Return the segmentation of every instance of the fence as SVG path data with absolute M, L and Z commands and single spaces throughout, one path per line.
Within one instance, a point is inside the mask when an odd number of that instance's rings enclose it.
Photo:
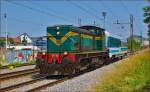
M 8 51 L 5 50 L 1 51 L 0 58 L 0 63 L 3 65 L 5 65 L 16 62 L 24 63 L 35 60 L 35 59 L 37 55 L 37 52 L 39 51 L 27 49 L 22 49 L 24 50 L 6 50 Z

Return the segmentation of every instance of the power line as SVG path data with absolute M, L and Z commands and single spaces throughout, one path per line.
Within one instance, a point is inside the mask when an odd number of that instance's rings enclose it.
M 112 17 L 116 18 L 115 17 L 117 18 L 115 19 L 118 19 L 117 15 L 111 10 L 110 11 L 110 7 L 109 9 L 101 0 L 97 0 L 101 3 L 101 6 L 105 9 L 107 10 L 102 12 L 106 12 L 107 14 L 107 11 L 111 13 L 113 16 L 112 16 L 110 17 L 112 18 L 108 17 L 107 18 L 109 21 L 105 20 L 109 25 L 112 25 L 114 23 L 110 23 L 110 20 L 114 20 L 113 19 Z M 107 24 L 107 26 L 106 29 L 108 26 Z
M 120 16 L 118 16 L 111 10 L 109 9 L 111 8 L 107 8 L 107 6 L 102 2 L 101 1 L 101 5 L 108 11 L 112 14 L 115 19 L 115 16 L 118 21 L 119 17 Z M 121 28 L 126 32 L 128 31 L 124 28 Z M 123 25 L 121 23 L 120 25 L 123 27 Z M 113 20 L 111 19 L 113 18 L 109 19 L 109 20 Z M 99 0 L 99 1 L 100 1 L 101 0 Z M 124 22 L 124 24 L 125 24 L 125 23 Z
M 40 24 L 29 21 L 24 20 L 13 17 L 8 17 L 8 19 L 14 20 L 18 22 L 28 24 L 38 26 L 48 26 L 46 25 Z
M 56 15 L 58 12 L 57 12 L 51 8 L 51 9 L 45 6 L 44 5 L 44 9 L 45 9 L 52 12 Z M 33 4 L 34 5 L 38 6 L 38 7 L 42 7 L 43 9 L 43 6 L 38 3 L 39 4 L 37 5 L 37 3 L 36 3 L 32 1 L 26 1 Z M 61 13 L 58 14 L 61 15 L 59 14 L 64 15 L 63 18 L 65 15 L 65 14 L 61 12 Z M 76 16 L 70 15 L 68 15 L 74 17 Z
M 122 0 L 120 0 L 120 2 L 129 15 L 132 14 L 126 6 Z M 138 25 L 137 20 L 136 22 L 135 15 L 133 19 L 136 24 L 136 27 L 141 30 L 141 29 Z
M 84 4 L 81 5 L 87 6 L 85 7 L 89 9 L 87 10 L 92 10 L 94 14 L 95 12 L 99 13 L 101 13 L 94 8 L 84 3 Z M 103 2 L 101 2 L 101 5 L 107 10 L 102 12 L 103 13 L 104 12 L 108 13 L 105 11 L 107 11 L 111 12 L 113 16 L 116 16 L 112 11 L 107 8 Z M 111 25 L 110 21 L 109 21 L 105 20 L 105 18 L 103 19 L 101 19 L 105 21 L 104 23 L 104 25 L 106 21 L 107 21 L 108 24 Z M 107 18 L 108 20 L 112 20 L 112 17 L 111 19 Z M 82 1 L 82 3 L 83 3 L 83 2 Z
M 98 15 L 101 13 L 102 12 L 98 11 L 94 8 L 84 3 L 81 5 L 87 6 L 85 7 L 89 9 L 87 10 L 92 10 L 92 12 L 96 14 L 97 11 Z M 102 14 L 102 16 L 105 18 L 101 19 L 103 18 L 100 19 L 104 21 L 103 24 L 103 28 L 105 28 L 105 23 L 106 19 L 105 21 L 106 14 L 107 13 L 103 11 Z M 99 17 L 100 16 L 98 16 L 98 17 Z
M 86 8 L 88 8 L 87 10 L 92 10 L 93 13 L 95 17 L 95 16 L 101 20 L 104 20 L 102 18 L 100 18 L 101 17 L 96 15 L 96 13 L 95 12 L 98 12 L 99 13 L 96 9 L 87 5 L 87 4 L 84 3 L 84 4 L 82 4 L 82 7 L 83 5 L 86 6 Z M 82 2 L 83 3 L 83 2 Z M 95 13 L 95 14 L 94 13 Z
M 107 7 L 103 2 L 100 1 L 102 0 L 99 0 L 101 4 L 102 8 L 103 7 L 113 15 L 114 18 L 116 15 L 117 19 L 118 19 L 117 15 L 111 10 L 108 8 Z
M 131 13 L 133 15 L 126 6 L 123 2 L 124 1 L 120 0 L 120 3 L 122 6 L 130 16 Z
M 26 20 L 19 19 L 14 17 L 8 17 L 8 16 L 6 17 L 6 14 L 4 15 L 4 18 L 6 19 L 6 18 L 10 20 L 16 21 L 15 21 L 20 23 L 28 24 L 28 25 L 35 25 L 37 27 L 38 26 L 39 27 L 39 26 L 47 26 L 48 25 L 38 24 L 30 21 L 26 21 Z M 31 30 L 33 30 L 32 27 Z M 7 32 L 7 35 L 8 35 L 8 32 Z M 40 30 L 37 30 L 40 31 Z M 39 29 L 39 28 L 38 28 Z M 6 33 L 6 32 L 5 32 Z
M 48 12 L 44 11 L 40 9 L 34 8 L 30 6 L 28 6 L 24 4 L 19 3 L 6 0 L 8 2 L 16 5 L 19 6 L 29 9 L 33 11 L 35 11 L 39 13 L 44 14 L 49 16 L 58 18 L 67 22 L 73 22 L 61 16 Z
M 75 3 L 70 0 L 66 0 L 68 1 L 73 5 L 86 13 L 92 17 L 95 17 L 96 19 L 103 20 L 100 18 L 98 18 L 100 17 L 96 15 L 89 11 L 85 8 L 76 3 Z

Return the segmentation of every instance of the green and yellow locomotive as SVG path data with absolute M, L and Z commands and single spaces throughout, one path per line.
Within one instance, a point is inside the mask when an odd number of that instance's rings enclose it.
M 41 74 L 52 75 L 68 75 L 73 74 L 82 70 L 92 67 L 98 66 L 104 63 L 108 63 L 107 62 L 109 59 L 109 55 L 108 51 L 105 47 L 105 30 L 101 28 L 94 26 L 85 26 L 77 27 L 70 25 L 55 25 L 57 26 L 47 27 L 47 51 L 45 54 L 39 53 L 37 57 L 37 67 L 40 68 L 40 72 Z

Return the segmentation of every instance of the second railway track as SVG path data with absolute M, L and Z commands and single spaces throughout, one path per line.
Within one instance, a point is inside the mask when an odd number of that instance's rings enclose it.
M 40 70 L 38 69 L 26 69 L 28 70 L 24 70 L 12 72 L 0 74 L 0 81 L 8 79 L 15 77 L 18 77 L 23 76 L 29 74 L 36 73 Z
M 24 82 L 13 85 L 1 88 L 0 87 L 0 92 L 3 92 L 15 89 L 21 87 L 25 85 L 28 85 L 36 82 L 41 81 L 45 79 L 45 77 L 42 77 L 34 79 Z
M 0 89 L 1 92 L 11 91 L 16 92 L 24 92 L 22 91 L 29 92 L 35 92 L 43 89 L 47 87 L 50 87 L 59 83 L 61 83 L 65 81 L 73 78 L 80 75 L 91 71 L 91 70 L 92 69 L 88 70 L 82 72 L 75 75 L 62 77 L 63 78 L 56 78 L 48 79 L 50 78 L 46 79 L 46 76 L 44 77 L 45 76 L 37 78 L 32 80 L 20 83 L 6 87 Z

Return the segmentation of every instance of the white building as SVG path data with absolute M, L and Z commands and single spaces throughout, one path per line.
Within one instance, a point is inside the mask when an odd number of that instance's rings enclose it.
M 32 40 L 30 36 L 26 33 L 24 33 L 19 36 L 18 37 L 20 38 L 21 42 L 25 39 L 27 42 L 27 44 L 32 44 Z

